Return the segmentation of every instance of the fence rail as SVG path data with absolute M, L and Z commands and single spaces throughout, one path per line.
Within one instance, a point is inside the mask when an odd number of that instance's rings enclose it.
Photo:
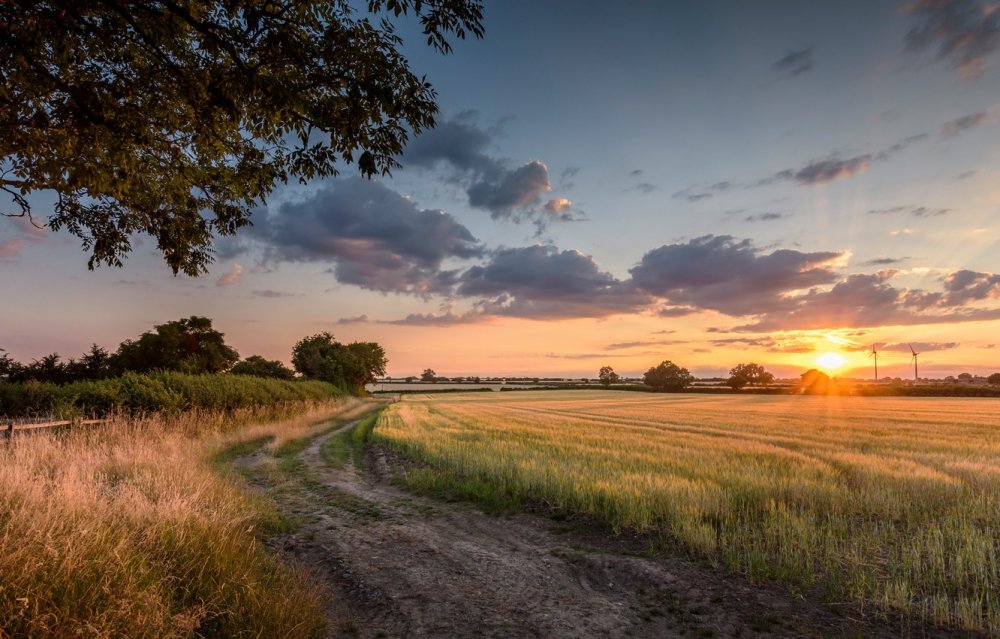
M 0 420 L 0 432 L 9 438 L 14 432 L 63 427 L 70 427 L 101 424 L 111 421 L 104 419 L 71 419 L 67 420 L 55 420 L 35 422 L 24 422 L 6 421 Z

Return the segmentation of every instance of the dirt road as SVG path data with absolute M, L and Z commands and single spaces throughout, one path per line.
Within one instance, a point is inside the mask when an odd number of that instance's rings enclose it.
M 324 444 L 354 423 L 317 438 L 294 458 L 277 460 L 261 452 L 236 460 L 258 488 L 271 494 L 285 514 L 300 523 L 295 533 L 278 536 L 269 542 L 280 552 L 306 565 L 330 593 L 331 636 L 384 637 L 558 637 L 867 637 L 940 636 L 923 630 L 876 625 L 854 619 L 854 608 L 844 607 L 842 614 L 776 587 L 758 585 L 678 557 L 643 556 L 639 541 L 530 513 L 499 517 L 480 513 L 472 505 L 447 503 L 410 494 L 388 482 L 394 473 L 405 473 L 407 465 L 385 450 L 369 446 L 361 473 L 352 462 L 335 469 L 321 453 Z

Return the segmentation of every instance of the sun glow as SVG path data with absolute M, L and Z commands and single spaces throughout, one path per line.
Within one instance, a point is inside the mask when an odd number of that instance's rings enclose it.
M 846 359 L 840 354 L 832 352 L 827 352 L 818 356 L 815 361 L 818 367 L 829 373 L 841 369 L 846 363 Z

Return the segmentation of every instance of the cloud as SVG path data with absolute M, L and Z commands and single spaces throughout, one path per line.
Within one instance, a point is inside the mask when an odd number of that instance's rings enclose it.
M 790 180 L 803 185 L 818 185 L 852 177 L 866 171 L 869 167 L 873 158 L 872 154 L 864 154 L 845 159 L 831 158 L 811 162 L 803 167 L 796 169 L 787 169 L 779 172 L 768 180 Z
M 515 209 L 526 209 L 539 204 L 542 194 L 552 190 L 548 169 L 545 164 L 539 161 L 531 161 L 512 171 L 504 171 L 496 175 L 484 176 L 470 186 L 467 192 L 470 206 L 488 210 L 493 218 L 510 217 Z
M 898 258 L 885 257 L 881 258 L 874 258 L 861 263 L 862 266 L 886 266 L 900 263 L 906 261 L 911 258 L 905 257 Z
M 719 311 L 731 315 L 749 315 L 772 304 L 788 291 L 832 283 L 838 278 L 833 264 L 845 256 L 840 252 L 822 252 L 806 253 L 784 249 L 765 254 L 751 244 L 749 240 L 738 241 L 730 236 L 707 235 L 682 244 L 665 245 L 646 253 L 637 266 L 631 269 L 632 281 L 639 289 L 669 299 L 671 303 Z
M 651 183 L 645 182 L 640 182 L 624 190 L 626 191 L 624 192 L 637 191 L 643 194 L 648 194 L 656 190 L 657 186 Z
M 816 348 L 812 344 L 790 338 L 786 339 L 778 339 L 768 336 L 761 337 L 740 337 L 711 339 L 711 343 L 716 346 L 729 346 L 746 350 L 752 349 L 778 353 L 805 353 L 814 352 Z
M 271 299 L 294 297 L 295 295 L 291 293 L 279 291 L 271 289 L 263 289 L 261 290 L 256 290 L 252 291 L 252 295 L 256 297 Z
M 916 0 L 908 5 L 907 10 L 918 22 L 905 36 L 907 50 L 914 51 L 936 49 L 937 59 L 946 61 L 966 79 L 977 79 L 985 70 L 988 59 L 1000 46 L 1000 15 L 995 6 L 975 0 Z
M 1000 292 L 1000 275 L 960 271 L 945 278 L 945 291 L 933 292 L 916 289 L 895 288 L 890 282 L 895 272 L 883 271 L 875 274 L 852 274 L 838 282 L 829 290 L 812 289 L 805 294 L 784 298 L 769 308 L 761 307 L 762 317 L 755 323 L 739 327 L 735 330 L 751 332 L 800 329 L 820 329 L 962 322 L 1000 318 L 1000 309 L 972 308 L 965 305 L 971 301 L 996 298 Z
M 342 318 L 338 319 L 335 323 L 339 325 L 343 325 L 363 323 L 369 323 L 372 319 L 366 314 L 362 314 L 354 317 Z
M 607 350 L 626 350 L 640 347 L 661 346 L 684 344 L 689 343 L 685 340 L 646 340 L 642 341 L 636 341 L 622 342 L 607 344 L 604 348 Z
M 224 287 L 233 285 L 239 282 L 242 276 L 243 268 L 239 263 L 236 263 L 231 271 L 224 274 L 217 280 L 216 285 L 220 287 Z
M 619 281 L 610 274 L 601 271 L 592 257 L 573 250 L 560 250 L 554 247 L 536 244 L 528 247 L 500 249 L 494 252 L 486 264 L 469 268 L 460 277 L 456 292 L 460 296 L 482 298 L 478 305 L 481 311 L 488 314 L 543 318 L 570 317 L 597 317 L 640 310 L 652 302 L 651 296 L 638 290 L 628 282 Z
M 959 347 L 959 342 L 921 342 L 901 343 L 892 343 L 878 344 L 877 349 L 881 351 L 898 352 L 907 354 L 911 354 L 911 348 L 919 354 L 926 352 L 949 350 Z M 865 349 L 869 348 L 866 345 Z
M 941 137 L 948 137 L 954 136 L 961 132 L 975 127 L 985 122 L 989 119 L 989 114 L 986 110 L 974 113 L 965 115 L 945 123 L 941 126 Z
M 775 212 L 766 212 L 758 214 L 753 214 L 745 217 L 745 222 L 772 221 L 781 219 L 785 219 L 792 216 L 787 214 Z
M 771 65 L 773 70 L 783 75 L 790 77 L 794 77 L 811 70 L 814 68 L 813 52 L 812 48 L 806 48 L 801 50 L 790 52 Z
M 542 200 L 542 195 L 553 190 L 548 167 L 541 161 L 533 160 L 509 169 L 508 162 L 486 153 L 492 140 L 491 132 L 482 129 L 474 123 L 475 112 L 463 112 L 454 118 L 440 122 L 434 129 L 427 130 L 417 137 L 406 147 L 402 159 L 404 165 L 431 168 L 446 164 L 455 172 L 450 180 L 460 182 L 465 188 L 470 206 L 488 211 L 494 219 L 505 218 L 515 221 L 534 217 L 533 213 Z M 569 167 L 561 173 L 561 187 L 572 187 L 565 182 L 580 170 L 576 167 Z
M 545 204 L 544 208 L 547 213 L 558 216 L 563 214 L 569 210 L 572 206 L 572 202 L 568 199 L 564 198 L 555 198 L 550 200 Z
M 866 214 L 875 215 L 887 215 L 899 213 L 907 213 L 915 217 L 932 217 L 945 215 L 953 212 L 953 209 L 912 205 L 901 205 L 880 209 L 869 209 Z
M 442 262 L 448 258 L 468 259 L 484 255 L 483 247 L 467 228 L 443 211 L 418 208 L 413 202 L 378 182 L 352 178 L 332 182 L 303 202 L 285 204 L 275 213 L 255 219 L 252 235 L 267 245 L 266 256 L 267 261 L 314 262 L 330 264 L 338 281 L 377 291 L 419 294 L 448 293 L 457 272 L 441 270 Z
M 24 246 L 25 242 L 19 238 L 0 241 L 0 259 L 7 259 L 12 258 L 18 255 Z

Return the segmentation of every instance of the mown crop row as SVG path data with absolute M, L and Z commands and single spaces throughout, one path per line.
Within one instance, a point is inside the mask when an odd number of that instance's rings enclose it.
M 458 477 L 487 482 L 516 499 L 540 499 L 556 508 L 595 515 L 615 528 L 641 531 L 756 580 L 776 580 L 802 591 L 921 621 L 1000 633 L 1000 541 L 1000 411 L 991 399 L 653 395 L 630 393 L 580 393 L 568 392 L 410 397 L 384 411 L 374 432 L 376 441 L 425 460 Z
M 319 401 L 342 395 L 343 391 L 331 384 L 318 381 L 293 381 L 226 374 L 193 375 L 175 372 L 156 372 L 148 374 L 128 373 L 120 377 L 59 385 L 32 381 L 24 383 L 0 383 L 0 417 L 65 416 L 82 415 L 99 417 L 118 412 L 139 413 L 177 412 L 194 409 L 229 410 L 267 406 L 286 402 Z

